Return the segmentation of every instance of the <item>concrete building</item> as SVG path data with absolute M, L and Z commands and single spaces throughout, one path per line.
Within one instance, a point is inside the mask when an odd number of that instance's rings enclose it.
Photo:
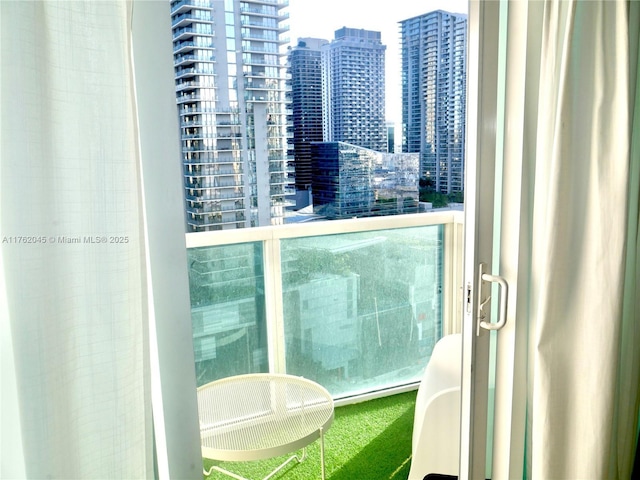
M 402 152 L 420 152 L 420 175 L 433 181 L 436 191 L 447 194 L 462 191 L 464 187 L 464 166 L 466 99 L 466 67 L 467 23 L 466 15 L 437 11 L 401 21 L 402 87 Z
M 176 0 L 171 3 L 176 92 L 180 120 L 187 231 L 200 231 L 232 229 L 283 223 L 287 195 L 292 193 L 287 156 L 285 94 L 285 70 L 280 60 L 284 53 L 281 47 L 289 41 L 282 36 L 289 28 L 282 22 L 289 17 L 283 10 L 288 0 Z
M 324 104 L 323 135 L 324 141 L 343 142 L 382 152 L 387 152 L 387 135 L 385 117 L 385 54 L 386 46 L 382 44 L 380 32 L 344 27 L 335 31 L 335 40 L 322 48 L 323 56 L 323 86 Z

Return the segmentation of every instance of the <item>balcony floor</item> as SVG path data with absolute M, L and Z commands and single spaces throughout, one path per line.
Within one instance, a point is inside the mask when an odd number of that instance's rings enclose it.
M 416 394 L 416 390 L 351 405 L 336 408 L 334 422 L 325 436 L 325 452 L 326 478 L 333 480 L 352 480 L 356 479 L 379 480 L 403 480 L 408 477 L 411 457 L 411 442 Z M 293 462 L 272 478 L 292 480 L 307 480 L 320 477 L 320 450 L 319 441 L 315 441 L 307 450 L 308 455 L 305 461 L 300 464 Z M 262 478 L 289 456 L 285 456 L 262 461 L 242 463 L 215 462 L 233 472 L 250 479 Z M 229 478 L 215 472 L 208 479 Z M 205 465 L 207 469 L 213 462 L 206 460 Z

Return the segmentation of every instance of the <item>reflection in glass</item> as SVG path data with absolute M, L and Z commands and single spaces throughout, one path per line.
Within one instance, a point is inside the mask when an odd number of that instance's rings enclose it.
M 287 373 L 299 375 L 321 382 L 336 397 L 345 396 L 419 381 L 435 343 L 442 335 L 442 255 L 442 226 L 421 227 L 291 239 L 283 240 L 281 246 L 284 317 Z
M 199 386 L 220 378 L 234 375 L 268 371 L 264 298 L 263 249 L 261 242 L 188 249 L 191 313 L 197 383 Z

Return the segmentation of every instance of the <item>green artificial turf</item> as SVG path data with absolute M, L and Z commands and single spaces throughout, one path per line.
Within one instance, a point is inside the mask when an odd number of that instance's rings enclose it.
M 415 391 L 337 408 L 335 409 L 335 420 L 325 435 L 325 462 L 327 479 L 336 480 L 405 480 L 408 476 L 411 457 L 411 441 L 416 393 Z M 307 457 L 302 463 L 292 462 L 271 478 L 293 480 L 320 479 L 320 448 L 318 440 L 307 448 Z M 214 463 L 228 470 L 252 480 L 263 478 L 289 456 L 285 456 L 267 460 L 254 462 L 214 462 L 205 459 L 206 470 Z M 231 478 L 214 471 L 207 479 L 228 479 Z

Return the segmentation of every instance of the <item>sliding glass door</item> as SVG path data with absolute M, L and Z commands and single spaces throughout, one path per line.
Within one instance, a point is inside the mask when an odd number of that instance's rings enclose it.
M 461 398 L 461 423 L 460 478 L 515 478 L 523 476 L 525 379 L 514 375 L 515 369 L 524 369 L 525 342 L 524 329 L 516 320 L 518 304 L 516 284 L 518 280 L 520 231 L 521 225 L 520 193 L 522 161 L 508 161 L 521 153 L 523 134 L 523 93 L 526 58 L 514 55 L 526 40 L 517 30 L 524 14 L 526 20 L 527 2 L 487 2 L 471 1 L 469 7 L 467 123 L 467 149 L 465 197 L 465 246 L 463 304 L 463 360 Z

